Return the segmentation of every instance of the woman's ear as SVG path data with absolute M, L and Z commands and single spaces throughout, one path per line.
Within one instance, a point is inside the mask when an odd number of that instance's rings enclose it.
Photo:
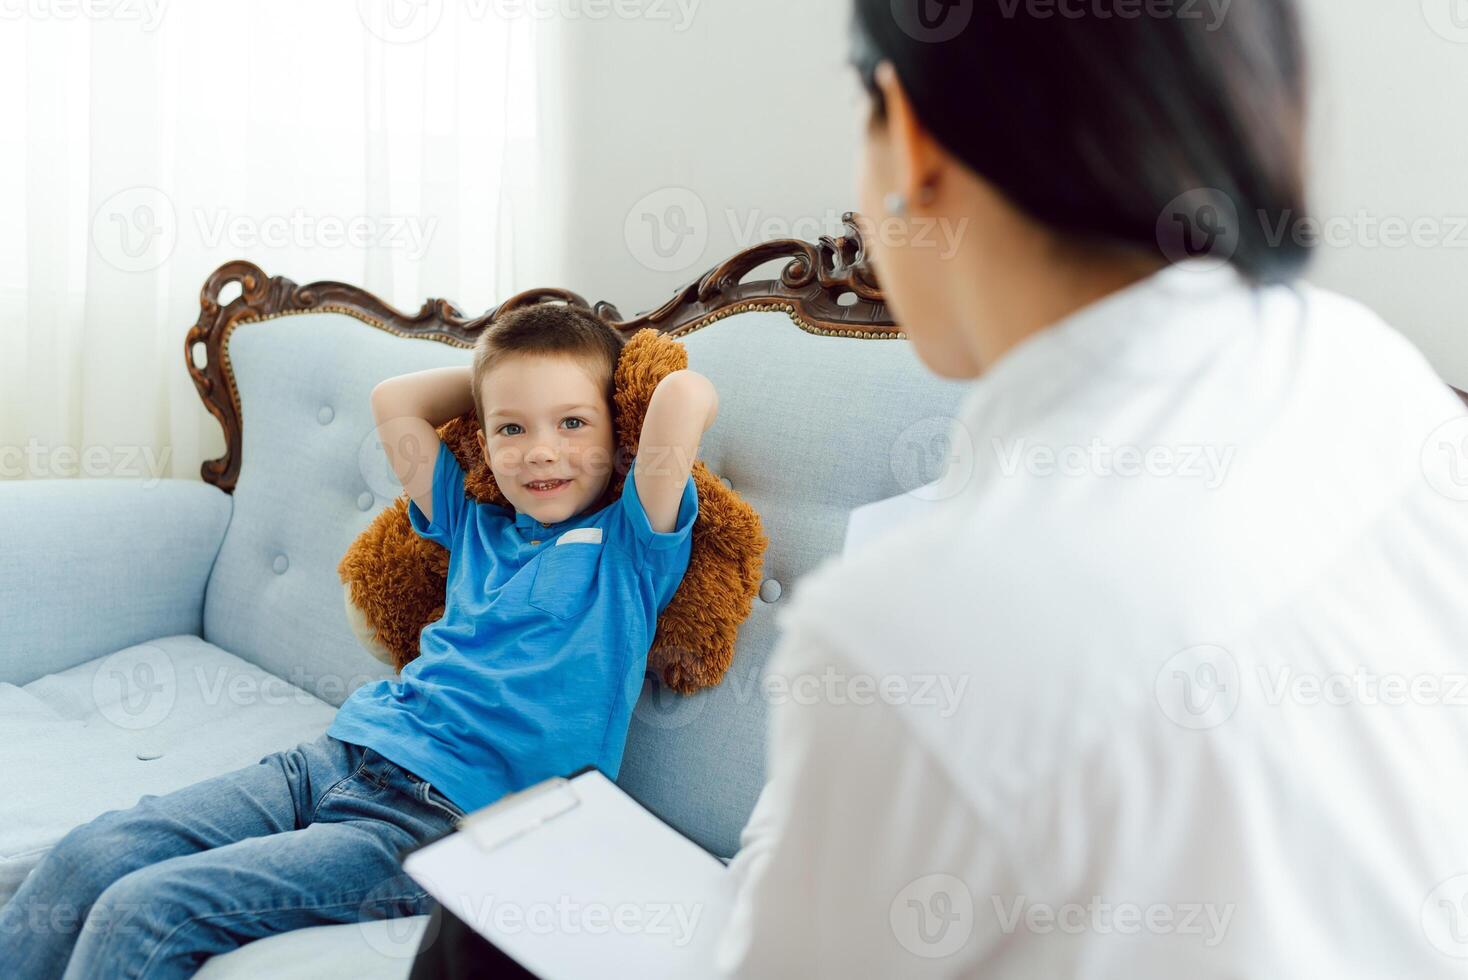
M 891 62 L 883 61 L 876 68 L 874 78 L 882 93 L 886 109 L 887 136 L 891 150 L 895 188 L 911 205 L 931 202 L 946 161 L 946 154 L 921 123 Z

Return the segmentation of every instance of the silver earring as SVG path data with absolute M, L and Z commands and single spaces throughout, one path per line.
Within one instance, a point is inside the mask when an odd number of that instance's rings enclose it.
M 895 216 L 900 217 L 906 214 L 908 205 L 906 196 L 899 192 L 892 192 L 887 194 L 884 200 L 884 207 L 889 214 Z

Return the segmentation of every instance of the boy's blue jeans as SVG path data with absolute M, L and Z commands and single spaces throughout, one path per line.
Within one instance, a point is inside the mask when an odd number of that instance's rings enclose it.
M 400 869 L 399 851 L 452 828 L 464 813 L 428 783 L 372 750 L 326 735 L 265 757 L 258 763 L 160 796 L 147 794 L 129 809 L 108 811 L 69 832 L 27 877 L 11 901 L 0 908 L 0 970 L 6 978 L 169 978 L 190 976 L 207 958 L 268 935 L 310 926 L 427 914 L 434 904 L 430 896 Z M 406 958 L 417 952 L 413 942 L 400 953 Z

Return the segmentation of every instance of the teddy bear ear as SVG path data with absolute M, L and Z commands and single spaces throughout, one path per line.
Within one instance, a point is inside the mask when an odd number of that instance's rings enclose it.
M 638 446 L 642 427 L 650 400 L 659 383 L 669 374 L 688 366 L 687 348 L 679 341 L 649 326 L 638 331 L 623 345 L 614 374 L 614 411 L 620 455 L 630 463 Z

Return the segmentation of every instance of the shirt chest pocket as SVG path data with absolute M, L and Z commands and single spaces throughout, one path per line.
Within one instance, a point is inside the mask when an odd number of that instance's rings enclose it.
M 532 607 L 561 619 L 569 619 L 584 614 L 594 599 L 598 570 L 603 547 L 602 543 L 580 542 L 569 542 L 548 547 L 539 557 L 527 600 Z

